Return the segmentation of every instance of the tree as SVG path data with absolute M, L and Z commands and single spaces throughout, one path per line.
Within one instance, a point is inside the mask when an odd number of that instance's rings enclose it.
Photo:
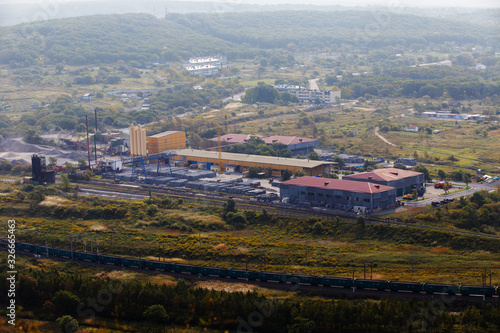
M 223 211 L 222 218 L 225 220 L 229 212 L 230 213 L 234 213 L 238 210 L 236 210 L 236 205 L 235 201 L 231 198 L 227 200 L 227 201 L 223 206 Z
M 468 173 L 464 173 L 462 180 L 465 183 L 466 187 L 467 189 L 470 182 L 471 178 Z
M 334 156 L 333 160 L 336 164 L 337 162 L 337 167 L 340 171 L 341 170 L 345 167 L 345 161 L 340 157 L 336 155 L 337 156 Z
M 442 180 L 446 179 L 447 175 L 446 172 L 445 172 L 441 169 L 439 169 L 437 175 L 438 175 L 438 179 Z
M 59 290 L 51 300 L 61 313 L 74 313 L 80 303 L 80 299 L 75 295 L 71 292 L 66 290 Z
M 400 163 L 395 163 L 394 166 L 394 168 L 405 170 L 406 170 L 406 166 L 404 164 Z
M 69 192 L 71 189 L 71 188 L 68 176 L 67 174 L 61 174 L 61 190 L 65 192 Z
M 291 333 L 311 333 L 314 331 L 315 327 L 315 323 L 312 321 L 305 318 L 299 317 L 297 317 L 293 319 L 293 324 L 290 328 L 288 332 Z
M 314 152 L 309 153 L 307 156 L 308 159 L 311 160 L 321 160 L 321 159 L 318 153 L 313 151 Z
M 321 234 L 323 230 L 323 225 L 320 221 L 316 222 L 313 226 L 313 233 L 316 234 Z
M 56 319 L 56 323 L 57 323 L 62 332 L 67 333 L 73 332 L 77 332 L 79 328 L 78 321 L 71 316 L 70 315 L 66 315 Z
M 87 161 L 83 158 L 79 158 L 78 160 L 77 158 L 78 166 L 81 169 L 83 169 L 87 167 Z
M 11 162 L 7 160 L 4 160 L 0 162 L 0 170 L 9 172 L 10 171 L 12 170 L 13 166 Z
M 163 323 L 167 322 L 169 320 L 169 316 L 166 311 L 163 305 L 155 304 L 156 305 L 152 305 L 145 310 L 143 314 L 143 317 L 150 322 Z
M 292 175 L 290 170 L 286 169 L 285 169 L 282 174 L 282 181 L 286 181 L 290 179 Z
M 298 170 L 294 173 L 294 177 L 297 178 L 305 176 L 305 172 L 302 170 Z
M 57 164 L 57 158 L 52 156 L 49 157 L 49 162 L 48 166 L 56 166 Z
M 416 165 L 418 166 L 413 167 L 413 171 L 419 172 L 424 174 L 424 181 L 427 182 L 431 182 L 432 180 L 431 176 L 430 178 L 430 173 L 428 169 L 425 166 L 421 165 Z

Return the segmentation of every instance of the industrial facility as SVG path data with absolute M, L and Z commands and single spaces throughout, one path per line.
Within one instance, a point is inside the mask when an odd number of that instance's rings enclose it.
M 413 171 L 394 168 L 386 168 L 384 169 L 377 169 L 367 172 L 343 176 L 344 180 L 373 183 L 392 187 L 396 188 L 396 193 L 398 197 L 411 192 L 414 189 L 420 190 L 424 185 L 425 178 L 423 173 Z
M 221 164 L 223 171 L 241 172 L 242 173 L 248 171 L 250 167 L 261 167 L 263 170 L 272 169 L 272 174 L 280 176 L 287 169 L 293 173 L 299 170 L 304 171 L 306 175 L 312 176 L 321 175 L 325 173 L 330 173 L 332 162 L 319 161 L 313 160 L 277 157 L 228 153 L 224 152 L 220 153 L 215 152 L 189 149 L 177 150 L 173 159 L 186 165 L 197 164 L 203 164 L 206 169 L 210 169 L 214 166 Z
M 267 145 L 271 145 L 276 143 L 280 143 L 286 145 L 291 152 L 293 157 L 298 155 L 305 156 L 314 151 L 314 147 L 319 145 L 319 140 L 315 139 L 293 136 L 277 136 L 261 137 L 257 135 L 241 134 L 230 133 L 220 136 L 221 145 L 223 150 L 228 146 L 238 144 L 243 144 L 248 142 L 251 137 L 258 137 L 262 139 Z M 215 143 L 218 142 L 218 137 L 209 140 Z
M 321 206 L 329 208 L 333 208 L 345 211 L 352 211 L 361 213 L 374 212 L 385 209 L 394 207 L 396 204 L 396 189 L 393 187 L 365 182 L 358 182 L 354 181 L 305 176 L 287 181 L 280 184 L 280 195 L 282 199 L 288 198 L 289 203 L 303 204 L 307 203 L 313 206 Z
M 158 134 L 147 137 L 147 149 L 149 154 L 152 154 L 174 149 L 186 149 L 186 137 L 185 132 L 179 131 L 167 131 Z
M 140 125 L 134 126 L 132 124 L 129 128 L 130 140 L 130 156 L 142 156 L 147 154 L 146 137 L 146 129 L 141 127 Z

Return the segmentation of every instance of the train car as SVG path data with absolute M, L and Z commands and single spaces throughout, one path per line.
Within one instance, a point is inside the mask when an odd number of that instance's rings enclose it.
M 260 272 L 256 271 L 246 271 L 247 275 L 246 278 L 249 280 L 253 281 L 258 279 L 260 275 Z
M 354 287 L 361 289 L 372 289 L 383 290 L 387 289 L 388 281 L 380 280 L 371 280 L 361 279 L 357 279 L 355 280 L 354 281 Z
M 36 252 L 36 245 L 33 244 L 23 243 L 16 242 L 16 249 L 22 250 L 23 251 Z
M 55 249 L 53 250 L 54 256 L 66 258 L 72 258 L 72 251 L 68 250 L 59 249 Z M 73 255 L 77 254 L 75 253 L 77 252 L 73 252 Z
M 153 261 L 143 261 L 142 266 L 143 268 L 153 270 L 167 271 L 171 271 L 172 269 L 172 263 L 163 262 Z
M 118 266 L 122 265 L 122 258 L 120 257 L 111 256 L 99 255 L 99 261 L 102 263 L 109 264 L 113 264 Z
M 341 278 L 327 277 L 323 277 L 320 284 L 321 284 L 326 287 L 334 286 L 335 287 L 340 287 L 349 288 L 353 287 L 353 280 L 348 278 Z
M 75 252 L 74 254 L 74 258 L 79 260 L 95 262 L 97 261 L 97 254 L 89 253 Z
M 270 281 L 274 281 L 282 283 L 285 282 L 286 278 L 286 275 L 278 273 L 266 272 L 260 272 L 258 279 L 261 281 L 265 282 Z
M 300 275 L 293 275 L 292 277 L 287 280 L 297 280 L 293 278 L 298 278 L 298 284 L 299 283 L 305 284 L 309 284 L 315 286 L 321 284 L 322 278 L 318 276 Z
M 228 269 L 227 271 L 227 275 L 229 278 L 236 279 L 246 279 L 248 275 L 248 271 L 236 269 Z
M 182 264 L 173 264 L 172 267 L 172 271 L 175 272 L 180 273 L 184 273 L 199 274 L 200 270 L 200 267 L 198 266 Z
M 423 288 L 425 292 L 429 294 L 434 293 L 446 293 L 450 295 L 454 295 L 458 293 L 458 289 L 459 289 L 457 285 L 437 284 L 435 283 L 425 283 Z
M 128 267 L 135 267 L 140 268 L 142 267 L 140 259 L 128 258 L 122 258 L 122 265 Z
M 410 282 L 403 282 L 389 281 L 386 287 L 392 291 L 410 291 L 416 293 L 423 291 L 423 285 L 422 283 Z
M 200 267 L 199 269 L 199 273 L 203 275 L 210 276 L 228 277 L 228 270 L 225 268 L 220 268 L 204 267 Z
M 461 285 L 459 288 L 460 295 L 461 294 L 465 296 L 468 296 L 472 294 L 476 295 L 480 295 L 491 296 L 495 295 L 496 289 L 494 286 L 486 286 L 486 287 L 466 285 Z

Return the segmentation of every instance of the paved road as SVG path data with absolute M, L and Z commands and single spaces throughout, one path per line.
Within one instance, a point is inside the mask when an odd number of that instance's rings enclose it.
M 320 90 L 318 85 L 317 82 L 320 79 L 313 79 L 309 80 L 310 89 L 313 90 Z

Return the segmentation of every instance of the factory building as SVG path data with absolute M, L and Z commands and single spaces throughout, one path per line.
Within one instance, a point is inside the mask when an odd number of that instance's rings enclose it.
M 425 178 L 423 173 L 413 171 L 394 168 L 386 168 L 384 169 L 377 169 L 367 172 L 343 176 L 344 180 L 363 182 L 368 182 L 392 187 L 396 188 L 396 193 L 398 197 L 411 192 L 414 189 L 421 189 L 424 185 Z
M 147 137 L 147 143 L 148 153 L 152 154 L 174 149 L 186 149 L 186 137 L 185 132 L 179 131 L 168 131 Z
M 248 142 L 251 137 L 258 137 L 262 139 L 267 145 L 271 145 L 277 143 L 281 143 L 287 146 L 287 147 L 291 152 L 293 157 L 298 155 L 305 156 L 314 151 L 314 147 L 319 145 L 319 140 L 301 137 L 293 136 L 279 136 L 261 137 L 257 135 L 239 134 L 230 133 L 221 136 L 221 146 L 223 147 L 223 151 L 227 146 L 238 144 L 243 144 Z M 218 140 L 219 139 L 216 137 L 209 140 L 217 144 Z
M 142 156 L 147 154 L 146 139 L 146 129 L 141 127 L 140 125 L 134 126 L 130 125 L 129 129 L 130 139 L 130 156 Z
M 396 189 L 388 186 L 364 182 L 358 182 L 354 181 L 305 176 L 287 181 L 280 184 L 280 195 L 282 199 L 289 198 L 290 202 L 296 203 L 307 202 L 314 206 L 323 206 L 348 211 L 367 213 L 395 207 L 396 203 Z
M 293 173 L 299 170 L 303 170 L 306 175 L 314 176 L 330 172 L 332 162 L 318 161 L 313 160 L 289 158 L 265 156 L 241 154 L 221 152 L 221 161 L 224 171 L 244 172 L 248 171 L 250 167 L 260 167 L 264 170 L 272 169 L 273 175 L 280 175 L 287 169 Z M 205 168 L 210 169 L 216 166 L 218 167 L 219 161 L 219 156 L 218 152 L 206 151 L 189 149 L 177 150 L 175 155 L 172 159 L 189 165 L 194 164 L 203 164 Z
M 263 139 L 267 145 L 271 145 L 275 143 L 281 143 L 286 145 L 288 149 L 292 152 L 292 156 L 298 156 L 296 155 L 305 156 L 309 154 L 309 153 L 314 152 L 314 147 L 319 145 L 319 140 L 294 136 L 271 136 Z

